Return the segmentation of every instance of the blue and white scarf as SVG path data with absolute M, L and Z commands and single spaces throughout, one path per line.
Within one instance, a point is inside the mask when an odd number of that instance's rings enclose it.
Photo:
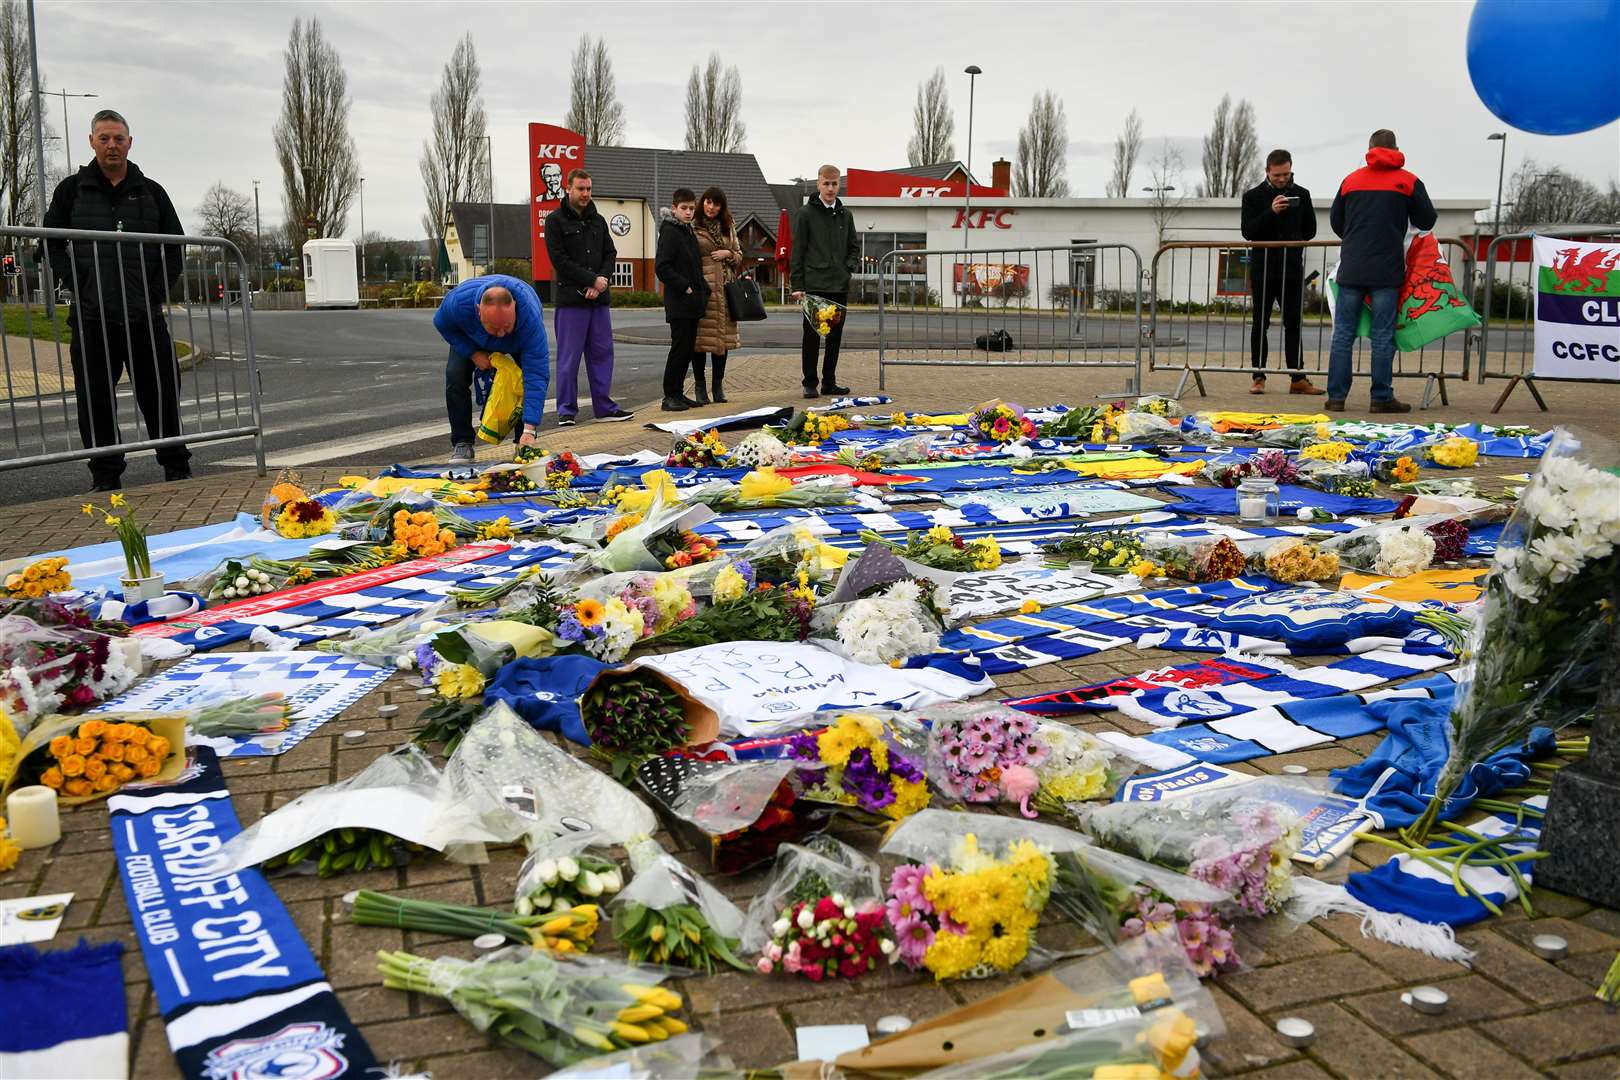
M 98 1080 L 121 1080 L 129 1074 L 127 1006 L 121 960 L 123 946 L 119 941 L 93 945 L 81 940 L 75 948 L 43 952 L 27 944 L 0 949 L 0 1077 L 45 1080 L 52 1078 L 94 1078 Z
M 304 1077 L 365 1077 L 379 1067 L 368 1045 L 344 1011 L 280 899 L 256 869 L 218 875 L 219 851 L 241 830 L 215 754 L 200 746 L 179 781 L 165 786 L 129 785 L 108 799 L 111 831 L 125 894 L 172 1049 L 183 1074 L 193 1080 L 284 1075 L 276 1069 L 293 1060 L 304 1064 Z

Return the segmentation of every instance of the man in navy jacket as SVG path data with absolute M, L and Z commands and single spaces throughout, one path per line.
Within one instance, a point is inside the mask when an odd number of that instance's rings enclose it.
M 1422 181 L 1403 168 L 1405 161 L 1392 130 L 1380 129 L 1370 136 L 1366 166 L 1348 175 L 1340 186 L 1330 212 L 1330 223 L 1336 234 L 1342 238 L 1329 369 L 1327 409 L 1343 412 L 1352 381 L 1352 352 L 1363 304 L 1371 308 L 1371 413 L 1407 413 L 1411 407 L 1393 397 L 1392 374 L 1400 290 L 1405 280 L 1406 237 L 1408 225 L 1420 230 L 1433 229 L 1437 216 Z
M 434 317 L 434 326 L 450 346 L 444 391 L 453 447 L 450 465 L 473 464 L 472 382 L 474 369 L 490 370 L 490 354 L 498 352 L 512 356 L 521 369 L 524 394 L 520 446 L 534 443 L 550 380 L 550 358 L 542 305 L 532 286 L 513 277 L 499 274 L 471 278 L 455 286 L 444 298 Z

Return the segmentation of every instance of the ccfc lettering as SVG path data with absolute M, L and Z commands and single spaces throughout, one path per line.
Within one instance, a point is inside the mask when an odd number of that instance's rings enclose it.
M 1554 341 L 1551 350 L 1554 356 L 1561 359 L 1596 361 L 1600 360 L 1620 363 L 1620 348 L 1610 343 L 1595 343 Z
M 1015 212 L 1007 209 L 997 210 L 983 210 L 972 212 L 958 208 L 952 229 L 993 227 L 1001 229 L 1011 229 L 1010 217 Z
M 581 147 L 567 144 L 541 144 L 536 147 L 536 159 L 556 159 L 579 160 Z

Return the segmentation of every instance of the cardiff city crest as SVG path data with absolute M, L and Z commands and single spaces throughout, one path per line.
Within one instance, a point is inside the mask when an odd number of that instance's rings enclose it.
M 262 1037 L 234 1039 L 218 1046 L 208 1054 L 203 1063 L 204 1074 L 210 1080 L 327 1080 L 345 1075 L 349 1062 L 339 1053 L 345 1035 L 325 1024 L 318 1022 L 303 1022 L 288 1025 L 272 1035 Z

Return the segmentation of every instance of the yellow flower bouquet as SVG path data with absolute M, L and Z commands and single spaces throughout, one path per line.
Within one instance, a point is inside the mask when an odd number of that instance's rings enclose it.
M 14 599 L 39 599 L 48 594 L 66 591 L 71 587 L 71 575 L 65 570 L 69 560 L 63 556 L 37 560 L 20 571 L 7 575 L 4 582 L 5 594 Z
M 1433 462 L 1447 468 L 1466 468 L 1475 465 L 1479 450 L 1479 444 L 1474 440 L 1461 436 L 1452 436 L 1427 448 L 1426 455 Z
M 56 790 L 62 803 L 70 806 L 108 796 L 127 783 L 142 781 L 162 782 L 177 777 L 184 763 L 186 713 L 127 712 L 98 714 L 93 717 L 52 715 L 43 719 L 31 729 L 17 750 L 0 796 L 15 787 L 39 784 Z

